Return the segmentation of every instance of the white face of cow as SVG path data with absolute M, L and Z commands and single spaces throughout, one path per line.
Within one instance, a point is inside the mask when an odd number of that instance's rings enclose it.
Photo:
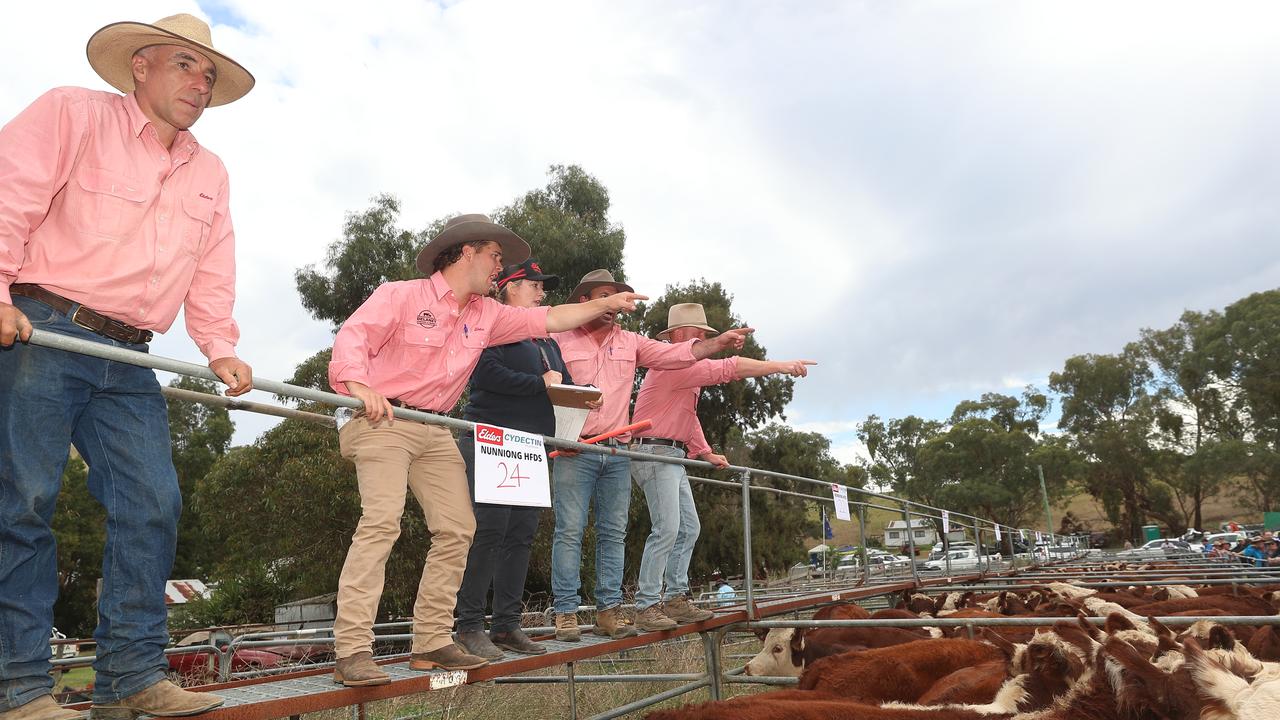
M 802 660 L 793 660 L 791 643 L 795 630 L 790 628 L 777 628 L 769 630 L 763 641 L 763 649 L 746 664 L 745 674 L 753 676 L 778 676 L 799 677 L 803 671 Z

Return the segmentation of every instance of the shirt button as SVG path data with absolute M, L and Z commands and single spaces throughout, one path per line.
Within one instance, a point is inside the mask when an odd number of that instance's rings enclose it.
M 163 221 L 167 220 L 167 215 L 165 214 L 160 214 L 159 217 L 159 221 Z

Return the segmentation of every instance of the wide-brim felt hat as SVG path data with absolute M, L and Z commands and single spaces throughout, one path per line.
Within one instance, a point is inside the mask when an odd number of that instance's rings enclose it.
M 634 292 L 633 288 L 627 284 L 616 281 L 608 270 L 602 269 L 597 269 L 586 274 L 568 296 L 571 302 L 578 302 L 580 297 L 587 295 L 597 287 L 606 286 L 613 286 L 617 292 Z
M 657 335 L 657 339 L 666 340 L 672 331 L 683 327 L 694 327 L 702 329 L 714 336 L 720 332 L 708 325 L 703 305 L 696 303 L 681 303 L 670 306 L 668 314 L 668 327 Z
M 416 268 L 426 275 L 432 274 L 434 260 L 441 253 L 457 245 L 466 243 L 485 240 L 497 242 L 501 248 L 504 264 L 520 264 L 530 257 L 531 251 L 529 244 L 514 232 L 491 221 L 488 216 L 481 214 L 463 214 L 448 220 L 443 231 L 429 242 L 420 252 L 416 261 Z
M 224 105 L 242 97 L 250 91 L 256 82 L 253 75 L 237 62 L 213 47 L 209 25 L 195 16 L 183 13 L 163 18 L 151 24 L 130 21 L 113 23 L 101 28 L 92 35 L 86 46 L 86 54 L 93 69 L 109 84 L 124 93 L 132 92 L 135 88 L 132 66 L 132 57 L 138 50 L 155 45 L 176 45 L 189 48 L 208 58 L 215 66 L 217 73 L 208 106 Z

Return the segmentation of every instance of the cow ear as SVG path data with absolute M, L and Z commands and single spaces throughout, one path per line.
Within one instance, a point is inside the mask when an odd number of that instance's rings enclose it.
M 806 628 L 795 628 L 790 639 L 790 646 L 793 659 L 800 657 L 803 651 Z
M 754 628 L 753 632 L 759 640 L 763 641 L 766 637 L 768 633 L 768 628 Z
M 972 603 L 975 595 L 973 591 L 966 591 L 961 597 L 957 604 L 957 608 L 960 609 L 967 607 Z
M 1169 594 L 1168 590 L 1164 588 L 1160 588 L 1152 593 L 1152 598 L 1156 601 L 1163 601 L 1169 599 Z
M 1218 648 L 1229 651 L 1234 649 L 1236 644 L 1236 640 L 1233 634 L 1227 627 L 1215 624 L 1211 627 L 1208 640 L 1210 648 Z
M 983 637 L 990 643 L 999 649 L 1006 656 L 1006 662 L 1011 660 L 1016 650 L 1016 646 L 1004 637 L 985 627 L 979 628 Z
M 1148 616 L 1147 619 L 1151 626 L 1156 632 L 1157 636 L 1163 639 L 1167 637 L 1172 640 L 1175 636 L 1172 630 L 1160 622 L 1153 616 Z
M 1102 642 L 1102 633 L 1097 626 L 1092 623 L 1084 613 L 1077 613 L 1077 623 L 1089 636 L 1093 641 Z

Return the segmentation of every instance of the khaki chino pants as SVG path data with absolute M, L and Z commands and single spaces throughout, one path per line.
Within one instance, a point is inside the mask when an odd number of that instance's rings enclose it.
M 341 455 L 355 462 L 363 510 L 340 576 L 334 629 L 336 654 L 339 659 L 372 649 L 374 624 L 385 577 L 385 565 L 399 533 L 407 492 L 411 490 L 423 510 L 432 540 L 419 586 L 414 611 L 412 653 L 429 652 L 450 645 L 454 606 L 476 527 L 463 461 L 448 428 L 401 420 L 389 425 L 385 420 L 375 427 L 359 416 L 339 430 Z

